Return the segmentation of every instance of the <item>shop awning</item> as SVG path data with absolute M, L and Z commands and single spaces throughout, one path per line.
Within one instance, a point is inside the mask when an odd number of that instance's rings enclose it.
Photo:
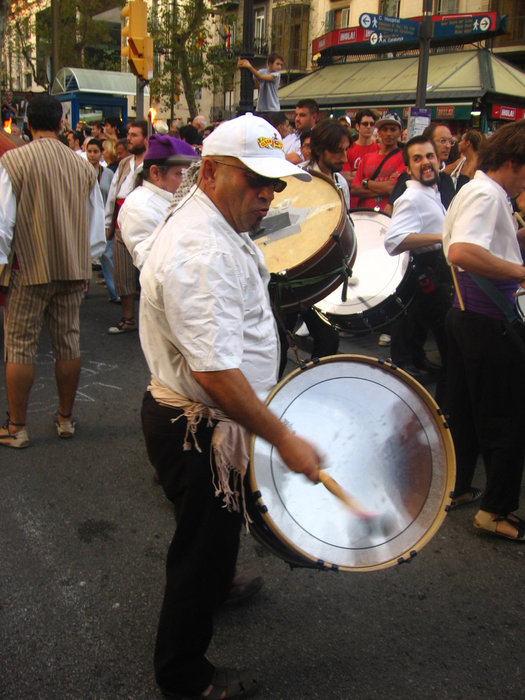
M 391 106 L 415 103 L 419 56 L 398 58 L 385 58 L 326 66 L 279 90 L 280 105 L 284 109 L 292 108 L 300 99 L 313 98 L 324 108 L 364 106 Z M 474 50 L 430 55 L 429 60 L 426 101 L 430 104 L 449 103 L 466 104 L 489 93 L 511 96 L 514 101 L 525 101 L 525 73 L 486 50 Z
M 53 82 L 51 90 L 51 95 L 61 95 L 76 92 L 86 92 L 116 96 L 131 96 L 136 94 L 136 76 L 130 73 L 64 67 L 59 70 Z M 147 86 L 144 94 L 148 94 Z

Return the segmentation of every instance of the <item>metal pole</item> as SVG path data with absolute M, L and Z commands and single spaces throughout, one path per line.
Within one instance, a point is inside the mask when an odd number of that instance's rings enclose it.
M 423 17 L 419 29 L 419 56 L 416 99 L 416 107 L 421 108 L 425 106 L 426 96 L 426 90 L 428 75 L 429 53 L 430 41 L 433 35 L 432 16 L 432 0 L 423 0 Z
M 138 121 L 144 119 L 144 93 L 145 83 L 142 79 L 137 76 L 136 79 L 136 117 Z
M 244 0 L 243 15 L 243 41 L 242 56 L 251 61 L 253 57 L 253 45 L 254 31 L 253 22 L 253 0 Z M 248 112 L 253 112 L 253 96 L 254 88 L 252 75 L 248 69 L 241 69 L 241 75 L 240 98 L 238 110 L 238 116 Z

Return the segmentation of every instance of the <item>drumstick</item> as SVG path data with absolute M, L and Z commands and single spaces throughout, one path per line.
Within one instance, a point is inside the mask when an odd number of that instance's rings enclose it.
M 525 227 L 525 221 L 522 217 L 519 212 L 514 212 L 514 216 L 518 222 L 522 227 Z
M 368 519 L 374 518 L 375 515 L 365 510 L 364 506 L 356 498 L 345 491 L 336 480 L 335 480 L 325 471 L 319 468 L 318 475 L 319 479 L 325 487 L 335 496 L 349 507 L 354 513 L 360 517 Z

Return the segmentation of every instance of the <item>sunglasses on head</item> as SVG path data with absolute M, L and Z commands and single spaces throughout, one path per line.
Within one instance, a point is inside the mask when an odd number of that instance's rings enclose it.
M 256 189 L 268 187 L 272 187 L 275 192 L 280 193 L 286 188 L 287 184 L 286 182 L 277 178 L 268 178 L 258 174 L 251 170 L 243 166 L 231 163 L 228 163 L 217 159 L 213 159 L 215 163 L 231 167 L 244 171 L 246 179 L 250 186 Z

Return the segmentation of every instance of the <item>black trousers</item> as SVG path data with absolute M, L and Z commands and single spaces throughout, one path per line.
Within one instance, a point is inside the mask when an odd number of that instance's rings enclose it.
M 447 315 L 446 324 L 449 341 L 447 392 L 451 431 L 456 452 L 457 468 L 455 495 L 465 494 L 470 488 L 478 456 L 482 454 L 486 472 L 486 488 L 480 509 L 506 516 L 518 508 L 525 452 L 525 345 L 514 329 L 508 323 L 476 313 L 452 308 Z
M 440 250 L 413 256 L 414 272 L 419 281 L 412 300 L 405 311 L 391 325 L 391 357 L 393 362 L 400 367 L 411 365 L 422 367 L 425 360 L 424 344 L 428 330 L 432 330 L 440 356 L 443 368 L 437 380 L 436 400 L 442 407 L 445 403 L 445 380 L 448 352 L 445 319 L 452 302 L 450 273 Z
M 311 358 L 321 358 L 327 356 L 336 354 L 339 346 L 339 336 L 337 330 L 327 322 L 320 317 L 313 308 L 309 308 L 302 306 L 299 312 L 286 315 L 282 324 L 278 322 L 278 329 L 281 346 L 281 355 L 279 371 L 279 379 L 283 375 L 287 362 L 288 341 L 283 324 L 287 330 L 293 331 L 300 313 L 303 320 L 308 328 L 309 332 L 313 339 L 313 345 L 311 354 Z
M 163 690 L 188 695 L 197 695 L 210 684 L 214 668 L 205 655 L 212 636 L 214 611 L 227 597 L 235 572 L 242 516 L 224 509 L 222 499 L 215 496 L 210 463 L 210 447 L 213 427 L 206 427 L 206 420 L 200 423 L 197 432 L 197 439 L 202 452 L 198 452 L 193 445 L 191 450 L 183 451 L 183 442 L 187 423 L 184 417 L 173 423 L 182 411 L 159 405 L 148 391 L 143 398 L 142 421 L 148 454 L 167 496 L 175 507 L 176 529 L 168 551 L 166 566 L 166 584 L 156 640 L 154 664 L 157 681 Z

